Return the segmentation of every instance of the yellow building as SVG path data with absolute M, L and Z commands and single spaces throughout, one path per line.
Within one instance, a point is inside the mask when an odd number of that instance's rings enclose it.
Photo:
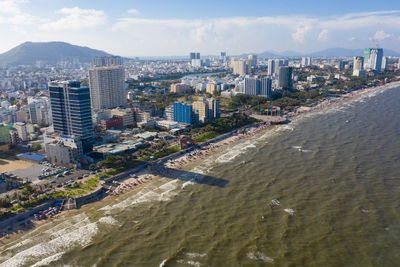
M 216 84 L 212 83 L 210 83 L 206 85 L 206 92 L 213 95 L 219 92 L 220 92 L 220 86 Z

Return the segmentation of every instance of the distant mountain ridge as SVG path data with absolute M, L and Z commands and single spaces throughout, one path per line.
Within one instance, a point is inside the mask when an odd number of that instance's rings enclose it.
M 78 46 L 63 42 L 25 42 L 0 55 L 0 66 L 15 65 L 33 65 L 38 61 L 42 61 L 46 63 L 53 64 L 62 60 L 71 60 L 75 58 L 79 60 L 81 63 L 90 62 L 93 57 L 98 56 L 108 56 L 109 54 L 103 51 L 81 46 Z

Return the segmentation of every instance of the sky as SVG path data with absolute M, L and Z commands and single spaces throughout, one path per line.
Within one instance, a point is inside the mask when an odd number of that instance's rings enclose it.
M 281 51 L 313 52 L 329 48 L 350 48 L 379 47 L 392 49 L 400 52 L 400 0 L 273 0 L 154 0 L 0 0 L 0 54 L 26 41 L 38 42 L 55 41 L 64 41 L 73 44 L 103 50 L 112 54 L 124 56 L 181 56 L 193 51 L 199 52 L 203 55 L 216 55 L 225 50 L 230 56 L 245 53 L 260 53 L 266 51 Z

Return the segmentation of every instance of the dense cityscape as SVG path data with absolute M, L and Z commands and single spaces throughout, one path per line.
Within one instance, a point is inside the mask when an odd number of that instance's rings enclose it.
M 258 58 L 256 54 L 249 54 L 246 58 L 230 56 L 225 52 L 213 57 L 201 57 L 199 52 L 191 52 L 188 59 L 170 60 L 145 60 L 125 58 L 114 56 L 94 57 L 90 63 L 81 63 L 76 60 L 60 62 L 52 66 L 38 61 L 34 66 L 17 66 L 2 68 L 1 73 L 1 85 L 0 139 L 3 158 L 7 163 L 2 169 L 0 184 L 1 194 L 1 221 L 33 207 L 58 199 L 80 197 L 101 186 L 105 188 L 115 175 L 127 173 L 131 169 L 157 163 L 159 159 L 181 151 L 191 151 L 205 142 L 243 126 L 260 123 L 260 119 L 268 124 L 287 122 L 299 112 L 306 111 L 317 104 L 350 92 L 399 80 L 399 58 L 383 56 L 383 48 L 366 48 L 363 56 L 351 58 Z M 228 123 L 230 127 L 220 127 Z

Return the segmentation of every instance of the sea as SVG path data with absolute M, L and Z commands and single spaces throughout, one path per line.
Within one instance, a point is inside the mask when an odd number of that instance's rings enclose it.
M 363 94 L 330 106 L 325 109 L 296 117 L 290 124 L 275 127 L 261 134 L 238 141 L 177 173 L 179 180 L 172 177 L 157 180 L 140 189 L 72 211 L 27 233 L 14 242 L 0 247 L 0 266 L 217 266 L 400 266 L 400 87 L 393 86 Z

